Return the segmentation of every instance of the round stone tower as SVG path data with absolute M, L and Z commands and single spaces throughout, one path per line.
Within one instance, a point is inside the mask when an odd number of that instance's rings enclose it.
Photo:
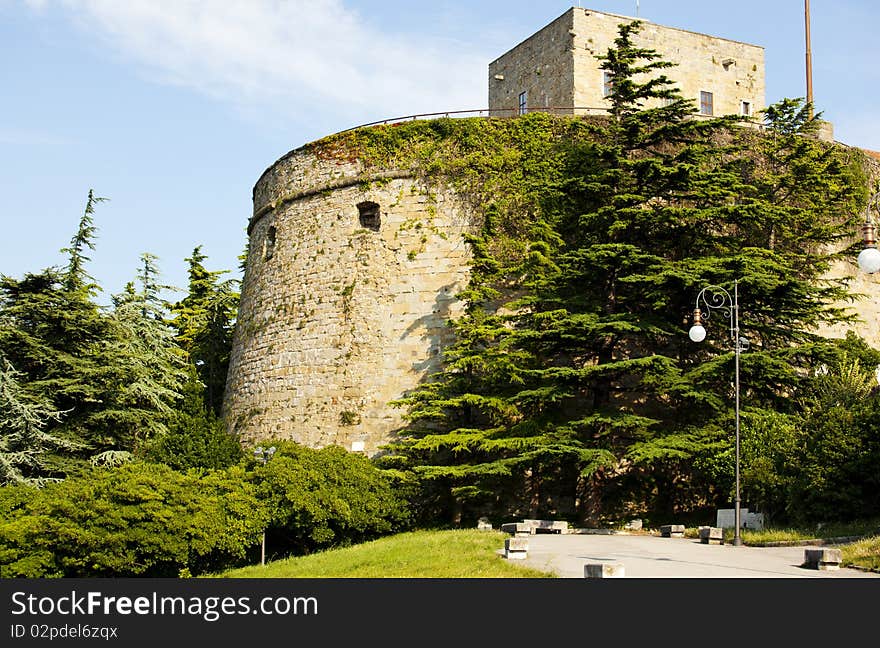
M 468 281 L 470 251 L 462 236 L 474 228 L 472 212 L 453 191 L 438 186 L 427 187 L 405 169 L 385 169 L 369 172 L 358 159 L 329 159 L 304 146 L 285 155 L 264 173 L 253 190 L 254 212 L 248 226 L 249 246 L 224 401 L 224 416 L 229 428 L 247 445 L 271 438 L 290 439 L 315 448 L 334 444 L 373 455 L 402 424 L 404 411 L 389 404 L 422 381 L 439 363 L 441 349 L 449 338 L 448 323 L 463 307 L 457 296 Z

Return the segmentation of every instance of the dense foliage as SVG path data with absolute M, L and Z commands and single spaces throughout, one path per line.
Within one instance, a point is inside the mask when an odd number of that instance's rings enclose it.
M 395 487 L 389 476 L 376 468 L 370 460 L 358 453 L 351 453 L 338 446 L 331 446 L 315 451 L 291 442 L 277 442 L 274 457 L 255 473 L 261 500 L 270 510 L 271 520 L 267 536 L 272 551 L 282 555 L 288 554 L 301 555 L 323 548 L 360 542 L 406 528 L 409 517 L 402 490 Z
M 810 105 L 787 99 L 766 109 L 763 130 L 746 127 L 735 118 L 697 119 L 691 102 L 682 98 L 656 53 L 632 44 L 639 23 L 626 24 L 601 63 L 612 79 L 608 116 L 581 118 L 531 114 L 512 119 L 444 119 L 349 131 L 309 145 L 318 157 L 358 158 L 368 167 L 409 167 L 421 177 L 429 198 L 436 182 L 449 186 L 473 202 L 476 232 L 467 238 L 473 257 L 463 316 L 451 323 L 456 341 L 445 349 L 443 369 L 400 399 L 410 423 L 376 462 L 333 446 L 317 452 L 281 440 L 265 465 L 246 458 L 219 418 L 238 299 L 237 282 L 207 268 L 200 246 L 191 254 L 186 295 L 172 304 L 163 300 L 156 257 L 144 253 L 135 279 L 105 307 L 97 305 L 99 288 L 86 269 L 96 236 L 95 207 L 105 200 L 90 192 L 64 265 L 15 278 L 0 275 L 0 576 L 169 576 L 200 573 L 255 561 L 264 530 L 270 556 L 306 553 L 374 538 L 412 525 L 412 502 L 422 524 L 473 522 L 478 517 L 561 517 L 591 525 L 638 514 L 651 522 L 730 505 L 734 484 L 734 355 L 725 314 L 716 312 L 706 322 L 709 335 L 699 347 L 686 339 L 697 294 L 708 285 L 737 290 L 741 333 L 750 344 L 741 357 L 742 489 L 745 505 L 779 520 L 810 522 L 880 514 L 880 395 L 872 373 L 880 354 L 855 336 L 833 341 L 815 334 L 822 324 L 848 322 L 846 282 L 825 275 L 853 232 L 869 188 L 859 152 L 817 141 Z M 443 236 L 427 221 L 424 236 Z
M 798 436 L 805 425 L 803 399 L 815 386 L 811 369 L 835 353 L 836 344 L 814 333 L 820 324 L 851 319 L 838 305 L 849 298 L 845 283 L 824 278 L 844 239 L 851 236 L 867 189 L 859 155 L 814 139 L 815 121 L 802 101 L 786 100 L 767 110 L 764 134 L 737 124 L 734 118 L 701 120 L 661 71 L 668 67 L 654 52 L 633 46 L 634 25 L 624 26 L 602 65 L 613 77 L 609 119 L 584 120 L 533 114 L 513 120 L 442 121 L 365 130 L 319 143 L 315 149 L 329 156 L 346 147 L 377 163 L 412 164 L 430 178 L 446 179 L 482 206 L 482 232 L 470 240 L 474 258 L 466 315 L 454 323 L 458 341 L 446 349 L 444 370 L 403 398 L 411 424 L 381 461 L 421 480 L 424 520 L 562 516 L 593 523 L 634 514 L 653 519 L 730 504 L 734 473 L 730 456 L 734 424 L 733 351 L 723 314 L 709 321 L 709 338 L 699 347 L 686 339 L 696 295 L 707 285 L 738 286 L 740 326 L 750 345 L 741 365 L 744 433 L 756 449 L 762 432 L 777 445 L 795 444 L 811 457 L 811 443 Z M 795 492 L 788 483 L 784 505 L 776 512 L 794 515 Z M 758 500 L 764 484 L 753 482 L 745 490 Z M 753 480 L 763 471 L 757 458 L 748 469 Z M 849 482 L 865 475 L 854 473 L 839 477 Z
M 114 468 L 98 468 L 39 489 L 27 485 L 0 488 L 0 577 L 79 577 L 140 576 L 163 577 L 203 573 L 256 562 L 259 558 L 262 533 L 267 528 L 267 551 L 270 556 L 283 556 L 293 551 L 298 554 L 363 541 L 406 528 L 407 507 L 386 476 L 363 457 L 335 447 L 317 451 L 287 443 L 278 443 L 279 453 L 264 466 L 253 462 L 216 470 L 179 472 L 165 465 L 133 461 Z
M 101 289 L 88 273 L 88 251 L 95 250 L 97 230 L 93 220 L 96 206 L 106 200 L 90 191 L 75 233 L 66 249 L 67 264 L 16 278 L 0 275 L 0 358 L 4 405 L 0 443 L 0 483 L 55 480 L 79 473 L 91 463 L 114 464 L 136 456 L 149 456 L 179 467 L 217 467 L 234 463 L 240 458 L 236 440 L 223 433 L 218 418 L 238 297 L 235 280 L 220 281 L 223 271 L 207 271 L 203 264 L 206 258 L 198 246 L 190 259 L 190 280 L 186 296 L 170 308 L 162 296 L 172 288 L 161 283 L 156 256 L 144 252 L 136 278 L 104 308 L 96 302 Z

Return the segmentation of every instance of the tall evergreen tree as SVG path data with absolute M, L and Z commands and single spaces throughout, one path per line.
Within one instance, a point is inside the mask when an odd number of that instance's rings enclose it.
M 81 459 L 87 451 L 82 434 L 82 424 L 101 403 L 94 377 L 99 369 L 95 356 L 109 332 L 109 321 L 94 301 L 94 296 L 99 287 L 88 274 L 85 250 L 94 248 L 96 229 L 92 221 L 95 205 L 105 199 L 96 197 L 90 189 L 85 209 L 69 247 L 62 249 L 69 256 L 66 269 L 48 268 L 38 273 L 26 273 L 22 279 L 0 276 L 0 352 L 22 374 L 19 379 L 22 387 L 35 402 L 46 402 L 51 410 L 63 412 L 63 418 L 47 420 L 46 432 L 73 443 L 66 447 L 57 446 L 50 461 L 56 461 L 58 470 L 65 471 L 71 468 L 70 460 Z
M 113 296 L 113 307 L 110 333 L 100 355 L 102 371 L 96 380 L 100 386 L 102 407 L 91 416 L 88 423 L 94 447 L 100 451 L 125 451 L 137 454 L 145 448 L 145 442 L 168 431 L 167 425 L 180 398 L 187 378 L 185 354 L 175 342 L 173 330 L 167 326 L 161 292 L 166 287 L 159 282 L 159 272 L 154 254 L 144 253 L 138 275 L 139 291 L 131 281 L 121 294 Z
M 69 247 L 62 248 L 62 252 L 68 254 L 68 263 L 64 272 L 64 288 L 71 293 L 83 289 L 90 294 L 98 288 L 93 279 L 86 271 L 85 264 L 91 260 L 86 254 L 86 249 L 95 250 L 94 240 L 98 231 L 93 220 L 95 205 L 108 199 L 94 195 L 94 190 L 90 189 L 88 193 L 87 202 L 76 232 L 72 238 Z
M 195 365 L 200 379 L 204 385 L 204 396 L 205 406 L 216 415 L 220 414 L 232 342 L 232 335 L 238 304 L 237 280 L 220 281 L 220 277 L 229 271 L 208 271 L 203 264 L 206 258 L 199 245 L 186 260 L 189 264 L 189 282 L 186 296 L 171 307 L 172 318 L 171 323 L 177 333 L 177 341 L 188 354 L 191 362 Z
M 149 460 L 161 462 L 177 470 L 186 470 L 190 468 L 200 468 L 207 469 L 224 468 L 238 463 L 244 455 L 238 438 L 228 432 L 222 420 L 205 407 L 204 387 L 193 365 L 188 364 L 188 379 L 183 388 L 183 398 L 176 406 L 167 426 L 169 432 L 155 438 L 147 454 Z
M 436 508 L 455 513 L 456 505 L 530 516 L 576 510 L 580 519 L 596 521 L 613 511 L 672 513 L 686 505 L 726 503 L 728 482 L 715 483 L 708 467 L 731 444 L 733 354 L 725 334 L 716 330 L 702 347 L 692 347 L 685 333 L 696 295 L 704 285 L 741 283 L 742 325 L 755 344 L 742 365 L 750 407 L 782 407 L 799 381 L 798 366 L 808 362 L 819 342 L 808 329 L 823 320 L 843 317 L 828 305 L 846 293 L 819 280 L 830 253 L 826 247 L 847 228 L 843 214 L 852 213 L 857 184 L 847 166 L 828 152 L 827 164 L 818 166 L 797 140 L 777 171 L 778 178 L 829 173 L 823 185 L 798 187 L 799 193 L 775 194 L 767 189 L 765 151 L 753 145 L 765 140 L 733 125 L 737 118 L 695 119 L 695 109 L 660 71 L 670 67 L 652 51 L 636 47 L 632 39 L 640 24 L 621 25 L 614 47 L 601 60 L 612 78 L 609 119 L 589 128 L 593 137 L 561 146 L 566 171 L 542 192 L 527 235 L 529 252 L 521 260 L 495 254 L 492 213 L 474 244 L 475 259 L 468 313 L 457 325 L 458 340 L 448 353 L 444 371 L 404 400 L 413 423 L 402 442 L 390 446 L 386 464 L 411 468 L 424 477 Z M 774 205 L 789 212 L 771 244 L 755 234 L 767 225 L 763 210 Z M 499 295 L 517 295 L 498 311 Z M 837 191 L 822 197 L 830 183 Z
M 62 413 L 53 410 L 45 399 L 37 400 L 25 391 L 19 380 L 22 376 L 6 359 L 0 356 L 0 486 L 12 483 L 24 483 L 34 485 L 41 485 L 48 481 L 59 479 L 46 459 L 46 453 L 76 449 L 75 445 L 44 430 L 50 422 L 60 420 Z

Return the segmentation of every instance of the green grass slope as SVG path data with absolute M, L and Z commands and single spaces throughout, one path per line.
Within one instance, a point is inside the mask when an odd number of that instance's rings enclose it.
M 223 572 L 212 576 L 226 578 L 553 578 L 554 574 L 537 571 L 506 560 L 496 552 L 504 547 L 504 540 L 508 535 L 497 531 L 451 530 L 447 531 L 419 531 L 404 533 L 349 547 L 298 557 Z

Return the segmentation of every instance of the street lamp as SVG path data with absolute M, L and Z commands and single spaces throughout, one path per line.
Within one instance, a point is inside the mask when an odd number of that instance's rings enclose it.
M 276 447 L 272 446 L 265 450 L 262 446 L 258 446 L 253 451 L 255 459 L 260 462 L 265 466 L 266 464 L 272 457 L 276 451 Z M 265 566 L 266 544 L 266 532 L 264 528 L 262 533 L 261 550 L 261 565 Z
M 880 192 L 873 195 L 869 201 L 865 211 L 865 221 L 862 227 L 864 243 L 866 247 L 861 252 L 858 257 L 858 263 L 861 270 L 869 274 L 872 274 L 880 271 L 880 252 L 877 248 L 876 231 L 876 227 L 871 216 L 871 208 L 880 213 Z
M 740 471 L 740 382 L 739 378 L 740 352 L 749 348 L 748 340 L 739 336 L 738 299 L 738 280 L 735 279 L 733 296 L 721 286 L 713 285 L 704 287 L 697 296 L 693 317 L 694 324 L 689 331 L 689 338 L 698 344 L 706 338 L 706 330 L 703 325 L 703 319 L 708 320 L 712 310 L 720 310 L 730 321 L 730 338 L 734 346 L 735 356 L 735 503 L 734 522 L 735 526 L 733 546 L 742 546 L 740 530 L 741 526 Z M 705 312 L 700 307 L 702 302 Z

